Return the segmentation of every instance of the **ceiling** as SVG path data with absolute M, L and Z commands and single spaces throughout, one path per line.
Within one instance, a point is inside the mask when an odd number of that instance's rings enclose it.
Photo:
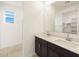
M 51 5 L 54 6 L 56 11 L 59 11 L 67 7 L 72 5 L 79 4 L 79 1 L 57 1 Z
M 5 4 L 17 6 L 19 7 L 23 5 L 23 2 L 21 1 L 0 1 L 0 5 L 3 4 Z

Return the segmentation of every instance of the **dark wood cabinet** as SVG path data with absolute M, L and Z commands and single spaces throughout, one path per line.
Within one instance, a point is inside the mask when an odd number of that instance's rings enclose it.
M 40 48 L 41 52 L 41 57 L 47 57 L 47 45 L 43 45 L 45 44 L 41 45 L 41 50 Z
M 52 43 L 48 42 L 48 48 L 50 48 L 54 51 L 56 51 L 56 52 L 59 56 L 60 57 L 78 57 L 79 55 L 75 53 L 64 48 Z
M 38 53 L 36 54 L 40 56 L 41 55 L 40 51 L 41 52 L 40 50 L 41 46 L 40 48 L 41 45 L 38 38 L 36 38 L 35 41 L 35 52 Z
M 35 52 L 39 55 L 37 56 L 43 57 L 47 57 L 47 42 L 37 37 L 36 36 L 35 43 Z
M 73 52 L 63 48 L 64 47 L 61 47 L 57 45 L 44 40 L 45 39 L 38 38 L 40 37 L 35 37 L 35 51 L 38 56 L 43 57 L 79 57 L 79 55 Z
M 48 50 L 47 56 L 50 57 L 59 57 L 58 53 L 55 52 L 57 51 L 50 49 L 52 48 L 47 48 Z

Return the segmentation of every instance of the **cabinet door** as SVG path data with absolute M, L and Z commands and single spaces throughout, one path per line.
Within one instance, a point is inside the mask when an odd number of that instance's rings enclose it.
M 41 53 L 41 57 L 47 57 L 47 45 L 43 44 L 41 44 L 41 49 L 40 47 Z
M 46 56 L 51 57 L 59 57 L 58 53 L 55 52 L 57 51 L 52 50 L 54 49 L 48 48 L 48 55 Z
M 40 38 L 36 37 L 35 38 L 35 51 L 37 54 L 38 55 L 42 57 L 46 57 L 47 55 L 47 41 L 44 40 Z
M 36 39 L 35 40 L 35 51 L 38 56 L 42 55 L 41 54 L 40 51 L 41 53 L 40 49 L 41 45 L 39 41 Z

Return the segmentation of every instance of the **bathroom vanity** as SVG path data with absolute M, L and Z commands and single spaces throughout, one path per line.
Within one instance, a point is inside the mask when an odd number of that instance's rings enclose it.
M 35 51 L 38 56 L 43 57 L 79 57 L 79 53 L 78 55 L 79 51 L 78 47 L 79 48 L 78 46 L 77 50 L 74 45 L 74 48 L 72 42 L 71 44 L 70 42 L 68 46 L 68 41 L 66 46 L 65 41 L 62 40 L 63 38 L 49 37 L 45 35 L 36 35 L 35 38 Z M 58 41 L 58 39 L 59 39 L 59 40 Z M 61 39 L 61 40 L 60 41 L 60 39 Z M 63 42 L 64 42 L 64 43 L 63 44 Z M 70 45 L 70 46 L 69 47 L 69 45 Z

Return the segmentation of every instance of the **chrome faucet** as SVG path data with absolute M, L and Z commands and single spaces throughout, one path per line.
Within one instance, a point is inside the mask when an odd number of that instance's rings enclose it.
M 70 39 L 69 34 L 68 32 L 67 35 L 66 39 L 67 41 L 71 41 L 71 37 Z

